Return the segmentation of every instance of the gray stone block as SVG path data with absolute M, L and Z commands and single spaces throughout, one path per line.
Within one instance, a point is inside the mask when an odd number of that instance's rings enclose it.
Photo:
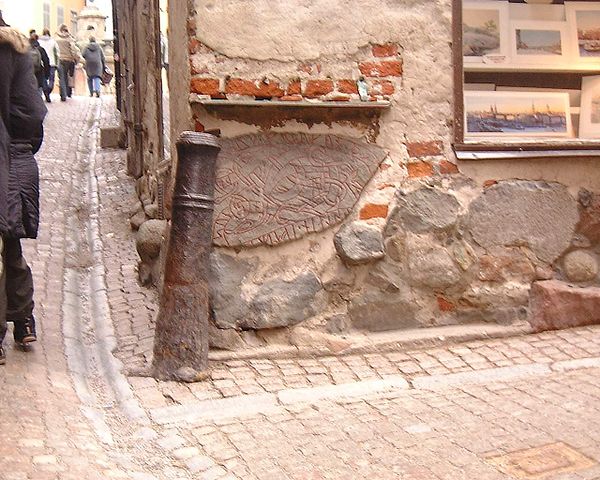
M 569 247 L 579 218 L 576 201 L 570 194 L 565 186 L 555 183 L 528 181 L 505 181 L 486 189 L 484 193 L 470 205 L 469 229 L 475 241 L 480 245 L 487 248 L 495 246 L 527 246 L 536 254 L 539 259 L 547 263 L 553 262 Z
M 348 265 L 357 265 L 369 263 L 385 256 L 385 248 L 383 242 L 383 237 L 381 231 L 377 228 L 361 222 L 354 222 L 345 225 L 337 232 L 334 238 L 334 244 L 337 251 L 343 261 Z
M 115 126 L 116 127 L 104 127 L 100 129 L 100 144 L 101 148 L 125 148 L 125 132 L 123 128 Z
M 444 290 L 455 285 L 461 281 L 462 277 L 462 272 L 454 261 L 452 257 L 447 250 L 438 244 L 428 243 L 425 237 L 417 237 L 412 239 L 409 248 L 408 264 L 409 268 L 409 276 L 411 283 L 421 286 L 427 287 L 438 290 Z
M 415 313 L 416 306 L 408 286 L 404 285 L 398 292 L 392 293 L 384 292 L 376 290 L 367 290 L 362 292 L 351 301 L 348 311 L 353 327 L 357 329 L 371 331 L 383 331 L 412 328 L 419 326 Z
M 248 303 L 242 296 L 242 286 L 247 276 L 254 267 L 253 263 L 234 256 L 224 254 L 219 250 L 215 250 L 211 255 L 211 263 L 212 273 L 210 281 L 211 299 L 216 327 L 220 329 L 231 329 L 237 327 L 247 314 L 249 307 Z
M 396 194 L 397 204 L 390 217 L 386 231 L 386 235 L 391 235 L 399 230 L 404 230 L 419 233 L 448 230 L 452 228 L 456 223 L 459 215 L 460 205 L 454 195 L 431 188 L 422 188 L 415 191 L 407 193 L 400 191 Z
M 275 279 L 264 284 L 250 302 L 250 309 L 240 325 L 243 329 L 259 329 L 291 326 L 299 323 L 311 317 L 315 312 L 312 303 L 316 295 L 322 288 L 319 280 L 313 272 L 308 271 L 300 274 L 290 281 Z

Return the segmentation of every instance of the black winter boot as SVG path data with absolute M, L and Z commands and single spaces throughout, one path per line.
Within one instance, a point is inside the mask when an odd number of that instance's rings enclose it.
M 15 320 L 14 323 L 13 337 L 16 344 L 22 346 L 24 346 L 29 343 L 35 342 L 37 339 L 35 325 L 35 320 L 33 316 L 28 319 L 24 320 Z

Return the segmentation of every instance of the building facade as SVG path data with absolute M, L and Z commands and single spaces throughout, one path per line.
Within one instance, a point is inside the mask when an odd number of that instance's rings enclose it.
M 45 28 L 49 28 L 52 33 L 56 32 L 61 24 L 65 23 L 73 34 L 77 29 L 77 18 L 78 14 L 85 6 L 85 0 L 24 0 L 16 2 L 13 0 L 0 0 L 0 8 L 7 23 L 25 33 L 32 29 L 40 32 Z
M 565 115 L 565 105 L 557 107 L 544 97 L 548 88 L 560 90 L 547 97 L 575 102 L 590 77 L 600 74 L 600 63 L 531 63 L 531 52 L 513 52 L 529 56 L 511 63 L 496 29 L 510 24 L 487 20 L 485 32 L 476 25 L 473 32 L 486 38 L 471 55 L 489 47 L 490 56 L 466 60 L 463 72 L 462 23 L 463 5 L 460 0 L 413 1 L 285 0 L 226 1 L 190 0 L 169 5 L 170 79 L 171 138 L 188 129 L 220 131 L 223 147 L 217 176 L 214 226 L 212 346 L 223 348 L 281 344 L 335 351 L 349 349 L 355 334 L 461 325 L 543 329 L 569 325 L 569 321 L 599 322 L 600 172 L 595 166 L 600 155 L 599 140 L 578 138 L 573 130 L 579 108 Z M 558 122 L 517 122 L 513 136 L 501 134 L 506 126 L 495 120 L 493 136 L 469 138 L 467 90 L 494 92 L 489 103 L 497 114 L 515 115 L 500 105 L 507 89 L 519 101 L 528 90 Z M 556 1 L 548 18 L 568 20 L 568 6 Z M 531 20 L 535 6 L 515 2 L 514 12 Z

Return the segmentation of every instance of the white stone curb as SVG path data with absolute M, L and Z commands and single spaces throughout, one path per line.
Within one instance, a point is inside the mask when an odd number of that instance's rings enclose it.
M 575 359 L 555 362 L 555 363 L 551 365 L 551 369 L 555 372 L 564 372 L 581 369 L 592 368 L 600 368 L 600 358 L 596 357 L 591 358 Z
M 337 401 L 354 398 L 361 398 L 401 391 L 408 393 L 412 390 L 424 390 L 435 391 L 462 385 L 479 384 L 518 380 L 549 375 L 553 373 L 589 368 L 600 368 L 600 357 L 595 357 L 548 363 L 536 363 L 434 376 L 421 376 L 408 380 L 401 376 L 391 376 L 384 379 L 309 388 L 287 389 L 274 393 L 257 394 L 198 402 L 189 404 L 157 408 L 149 411 L 152 420 L 159 425 L 189 424 L 211 422 L 217 420 L 237 418 L 262 414 L 267 415 L 276 413 L 288 406 L 299 404 L 316 404 L 323 401 Z
M 150 411 L 150 415 L 153 421 L 160 425 L 183 423 L 189 424 L 198 423 L 209 420 L 213 421 L 217 419 L 237 418 L 243 416 L 272 413 L 281 408 L 276 395 L 269 393 L 226 398 L 215 400 L 211 400 L 189 404 L 158 408 Z
M 335 400 L 345 398 L 351 398 L 384 393 L 391 391 L 402 390 L 408 390 L 410 386 L 407 380 L 400 376 L 394 376 L 381 380 L 374 380 L 336 385 L 332 385 L 310 388 L 288 389 L 278 392 L 278 399 L 282 405 L 286 405 L 298 403 L 312 403 L 325 400 Z
M 414 389 L 437 390 L 459 385 L 468 384 L 479 384 L 510 380 L 516 380 L 532 376 L 539 376 L 551 373 L 551 369 L 549 364 L 530 364 L 526 365 L 522 365 L 456 373 L 443 375 L 425 376 L 420 376 L 412 379 L 411 383 Z

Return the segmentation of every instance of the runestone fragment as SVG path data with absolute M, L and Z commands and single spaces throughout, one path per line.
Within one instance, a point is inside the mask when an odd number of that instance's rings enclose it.
M 299 239 L 308 234 L 322 231 L 344 220 L 350 213 L 364 188 L 387 155 L 380 147 L 354 139 L 328 135 L 312 135 L 295 133 L 246 135 L 223 140 L 218 163 L 215 197 L 213 240 L 215 245 L 225 247 L 275 245 Z

